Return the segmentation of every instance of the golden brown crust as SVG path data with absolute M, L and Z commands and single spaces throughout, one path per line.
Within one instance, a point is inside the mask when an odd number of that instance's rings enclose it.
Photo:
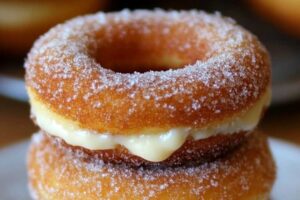
M 231 20 L 223 17 L 218 14 L 212 15 L 202 12 L 192 11 L 188 12 L 162 11 L 125 11 L 106 14 L 101 13 L 76 19 L 54 28 L 39 40 L 35 44 L 29 55 L 25 65 L 26 69 L 26 84 L 34 93 L 40 101 L 49 107 L 52 111 L 76 122 L 83 128 L 100 132 L 108 132 L 112 134 L 132 134 L 150 130 L 152 133 L 177 127 L 184 127 L 201 128 L 216 124 L 246 111 L 265 93 L 270 81 L 270 66 L 268 54 L 256 37 L 237 25 Z M 128 73 L 136 70 L 143 72 L 137 73 Z M 167 71 L 146 71 L 150 69 Z
M 260 134 L 255 134 L 240 147 L 227 155 L 212 162 L 199 165 L 180 167 L 172 167 L 162 168 L 159 166 L 149 167 L 133 168 L 123 165 L 104 164 L 102 160 L 85 153 L 79 150 L 75 152 L 67 147 L 54 144 L 49 138 L 40 134 L 34 136 L 28 155 L 28 164 L 29 180 L 32 196 L 36 199 L 122 199 L 184 199 L 188 200 L 197 199 L 267 199 L 274 181 L 275 175 L 275 166 L 267 144 L 266 138 Z
M 73 150 L 74 151 L 82 151 L 92 157 L 96 157 L 102 160 L 106 163 L 121 164 L 125 164 L 136 167 L 141 166 L 153 166 L 157 165 L 162 166 L 178 166 L 183 165 L 187 166 L 192 165 L 199 164 L 213 160 L 222 155 L 224 155 L 236 147 L 244 141 L 244 140 L 250 135 L 242 132 L 230 135 L 219 135 L 210 137 L 205 139 L 197 140 L 190 138 L 177 150 L 169 157 L 165 160 L 160 162 L 154 162 L 148 161 L 140 157 L 134 155 L 129 152 L 125 147 L 119 146 L 115 149 L 105 150 L 89 150 L 81 147 L 77 147 L 66 144 L 63 140 L 58 138 L 49 136 L 51 141 L 57 145 L 61 145 Z
M 299 15 L 300 2 L 296 0 L 287 1 L 275 0 L 248 0 L 249 3 L 253 9 L 261 15 L 265 17 L 275 25 L 277 26 L 286 32 L 298 37 L 300 37 L 300 13 Z

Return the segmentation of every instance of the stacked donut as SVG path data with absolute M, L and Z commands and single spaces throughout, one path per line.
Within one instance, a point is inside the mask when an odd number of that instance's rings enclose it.
M 265 137 L 254 130 L 270 100 L 270 65 L 268 53 L 256 37 L 238 25 L 231 19 L 223 17 L 218 13 L 210 14 L 200 11 L 167 11 L 159 10 L 149 11 L 143 10 L 131 11 L 125 10 L 120 12 L 110 13 L 101 13 L 77 18 L 55 27 L 37 41 L 29 54 L 25 64 L 26 72 L 26 84 L 30 100 L 33 120 L 42 130 L 33 136 L 28 155 L 28 167 L 29 181 L 32 197 L 36 199 L 268 199 L 275 176 L 275 167 Z

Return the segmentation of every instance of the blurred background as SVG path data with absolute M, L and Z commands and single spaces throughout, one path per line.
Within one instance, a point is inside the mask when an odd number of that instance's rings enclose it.
M 135 9 L 142 8 L 189 9 L 201 9 L 210 12 L 220 11 L 223 15 L 232 17 L 239 23 L 257 35 L 271 53 L 272 61 L 273 81 L 272 85 L 273 95 L 273 100 L 271 108 L 266 114 L 260 127 L 266 134 L 292 142 L 300 144 L 300 0 L 203 0 L 118 0 L 67 0 L 63 1 L 55 0 L 0 0 L 0 139 L 0 148 L 27 138 L 37 129 L 29 118 L 29 107 L 23 81 L 24 73 L 23 63 L 34 40 L 53 26 L 75 16 L 98 11 L 115 11 L 125 8 Z

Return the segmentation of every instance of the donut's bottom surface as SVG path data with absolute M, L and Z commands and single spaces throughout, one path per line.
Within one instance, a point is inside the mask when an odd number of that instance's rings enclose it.
M 134 168 L 124 164 L 105 164 L 102 160 L 88 154 L 80 149 L 75 150 L 68 146 L 53 142 L 53 138 L 40 133 L 34 136 L 28 154 L 28 171 L 31 193 L 34 199 L 109 199 L 219 199 L 267 199 L 275 178 L 275 165 L 273 160 L 265 137 L 260 134 L 254 133 L 244 144 L 217 160 L 199 165 L 175 167 L 148 166 Z
M 76 146 L 72 146 L 68 144 L 63 140 L 59 138 L 46 133 L 47 132 L 41 131 L 46 134 L 49 135 L 51 142 L 65 147 L 76 152 L 83 152 L 87 155 L 92 159 L 92 157 L 103 160 L 104 163 L 120 164 L 124 164 L 129 165 L 133 167 L 148 166 L 157 166 L 157 165 L 165 167 L 172 166 L 172 167 L 177 166 L 183 165 L 187 166 L 205 163 L 214 160 L 230 151 L 239 145 L 247 139 L 252 133 L 241 132 L 233 134 L 222 135 L 222 134 L 202 139 L 195 140 L 191 137 L 188 138 L 182 146 L 173 153 L 170 157 L 165 160 L 158 162 L 152 162 L 144 159 L 131 153 L 124 147 L 120 145 L 114 149 L 102 150 L 88 150 L 88 149 Z

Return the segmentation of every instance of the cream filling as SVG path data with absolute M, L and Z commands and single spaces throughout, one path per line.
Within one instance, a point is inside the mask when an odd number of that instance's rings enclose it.
M 243 131 L 249 131 L 255 128 L 259 121 L 262 110 L 265 106 L 269 105 L 271 97 L 271 93 L 269 88 L 267 91 L 256 104 L 245 113 L 240 116 L 210 128 L 199 129 L 195 129 L 188 127 L 180 127 L 171 129 L 165 132 L 155 134 L 151 134 L 151 132 L 140 133 L 136 135 L 112 135 L 109 133 L 98 133 L 94 131 L 81 128 L 78 124 L 59 115 L 52 111 L 45 105 L 35 98 L 33 93 L 29 88 L 29 93 L 31 105 L 31 111 L 39 127 L 50 134 L 62 138 L 67 143 L 71 145 L 83 147 L 92 150 L 96 150 L 113 149 L 119 145 L 121 145 L 128 149 L 131 153 L 150 161 L 157 162 L 165 160 L 174 152 L 182 146 L 186 140 L 188 136 L 192 136 L 196 140 L 207 138 L 219 134 L 231 134 Z

